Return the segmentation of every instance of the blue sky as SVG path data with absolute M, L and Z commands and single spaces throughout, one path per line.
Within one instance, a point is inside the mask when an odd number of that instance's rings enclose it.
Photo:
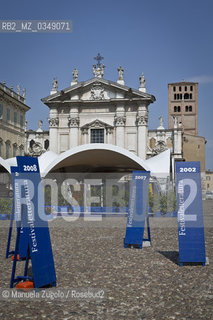
M 56 76 L 59 83 L 59 90 L 69 86 L 72 79 L 72 72 L 75 67 L 79 70 L 79 81 L 83 81 L 93 77 L 92 73 L 93 57 L 99 52 L 105 57 L 104 62 L 106 66 L 104 78 L 115 81 L 117 80 L 117 67 L 121 65 L 124 69 L 125 84 L 136 89 L 139 85 L 139 76 L 143 71 L 146 77 L 147 91 L 156 96 L 156 102 L 150 106 L 149 121 L 149 129 L 155 129 L 159 124 L 159 116 L 163 116 L 165 125 L 167 128 L 168 98 L 168 92 L 167 83 L 183 80 L 199 81 L 199 135 L 205 137 L 208 142 L 206 146 L 206 169 L 213 169 L 213 45 L 213 0 L 181 0 L 177 1 L 165 0 L 113 0 L 104 1 L 92 0 L 77 1 L 69 0 L 30 0 L 8 0 L 1 3 L 0 19 L 43 19 L 65 19 L 73 21 L 73 32 L 64 34 L 23 34 L 0 34 L 0 83 L 5 79 L 7 85 L 16 87 L 18 83 L 27 88 L 27 97 L 26 102 L 31 108 L 27 115 L 28 128 L 37 129 L 39 119 L 43 119 L 45 128 L 48 128 L 48 108 L 39 100 L 49 94 L 53 77 Z

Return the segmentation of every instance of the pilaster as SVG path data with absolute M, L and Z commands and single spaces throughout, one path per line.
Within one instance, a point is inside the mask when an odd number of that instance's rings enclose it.
M 59 123 L 58 112 L 56 108 L 50 110 L 49 117 L 48 122 L 49 120 L 49 132 L 50 140 L 49 138 L 50 143 L 49 150 L 54 152 L 57 153 L 58 153 L 58 127 Z

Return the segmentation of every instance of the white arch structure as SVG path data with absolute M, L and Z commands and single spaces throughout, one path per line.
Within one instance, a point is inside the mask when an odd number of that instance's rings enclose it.
M 39 160 L 40 164 L 42 161 L 42 166 L 40 166 L 41 172 L 41 176 L 44 177 L 50 172 L 64 167 L 72 167 L 77 169 L 81 166 L 87 165 L 89 167 L 106 167 L 121 168 L 125 169 L 130 168 L 137 170 L 143 170 L 150 171 L 154 174 L 161 173 L 165 173 L 169 174 L 170 170 L 170 150 L 168 150 L 155 157 L 152 158 L 152 161 L 148 160 L 143 160 L 137 156 L 133 153 L 123 148 L 114 145 L 108 144 L 84 144 L 71 149 L 59 155 L 52 152 L 48 152 L 41 156 Z M 45 156 L 45 160 L 41 159 Z
M 151 171 L 151 174 L 158 176 L 165 175 L 169 175 L 170 171 L 170 150 L 167 150 L 158 155 L 147 160 L 143 160 L 131 152 L 123 148 L 109 144 L 84 144 L 71 149 L 59 155 L 51 151 L 45 153 L 38 158 L 41 173 L 41 177 L 45 177 L 50 172 L 62 168 L 70 167 L 77 170 L 83 166 L 93 167 L 98 169 L 100 167 L 123 168 L 124 170 L 130 168 L 136 170 L 142 170 Z M 5 160 L 0 157 L 0 166 L 10 173 L 10 166 L 17 166 L 16 158 L 12 158 Z
M 17 166 L 17 163 L 16 158 L 10 158 L 6 160 L 4 160 L 4 159 L 0 157 L 0 166 L 4 168 L 7 172 L 11 173 L 11 171 L 10 167 L 13 166 Z

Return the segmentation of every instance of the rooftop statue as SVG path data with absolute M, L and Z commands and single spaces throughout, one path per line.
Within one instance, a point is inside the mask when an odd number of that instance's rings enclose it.
M 76 68 L 74 69 L 72 75 L 73 73 L 73 80 L 74 82 L 78 82 L 78 70 Z
M 124 80 L 124 75 L 123 77 L 124 73 L 124 69 L 120 66 L 117 70 L 118 70 L 119 76 L 119 80 Z
M 140 81 L 140 88 L 145 88 L 146 81 L 144 75 L 144 74 L 143 72 L 139 79 Z
M 52 89 L 57 91 L 58 87 L 58 82 L 54 76 L 54 78 L 52 84 Z

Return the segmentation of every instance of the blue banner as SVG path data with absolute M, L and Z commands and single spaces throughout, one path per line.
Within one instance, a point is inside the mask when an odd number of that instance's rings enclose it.
M 200 162 L 176 162 L 176 179 L 177 201 L 178 230 L 179 242 L 179 263 L 181 266 L 185 262 L 201 262 L 205 266 L 205 245 L 204 228 L 203 219 L 202 196 L 200 166 Z
M 15 211 L 15 219 L 18 219 L 18 215 L 19 210 L 22 210 L 22 227 L 27 230 L 28 240 L 27 242 L 30 250 L 30 254 L 32 265 L 34 286 L 37 288 L 50 284 L 56 284 L 56 277 L 51 242 L 49 232 L 48 223 L 45 218 L 44 196 L 42 187 L 37 158 L 25 157 L 17 157 L 18 168 L 17 169 L 18 173 L 15 173 L 15 206 L 20 208 Z
M 126 247 L 129 245 L 139 245 L 139 248 L 142 248 L 143 244 L 143 239 L 145 219 L 148 211 L 148 200 L 149 184 L 150 172 L 140 171 L 133 171 L 130 193 L 129 210 L 127 218 L 126 236 L 125 237 L 124 246 Z
M 17 231 L 20 226 L 20 236 L 18 252 L 19 256 L 21 260 L 27 257 L 28 245 L 28 231 L 26 227 L 24 227 L 24 223 L 26 225 L 23 220 L 26 215 L 27 209 L 26 211 L 26 206 L 21 205 L 20 202 L 20 193 L 17 182 L 17 178 L 19 177 L 19 168 L 17 167 L 11 167 L 12 184 L 13 188 L 14 195 L 13 202 L 13 211 L 14 209 L 13 216 L 13 220 L 15 216 L 15 218 L 17 227 Z

